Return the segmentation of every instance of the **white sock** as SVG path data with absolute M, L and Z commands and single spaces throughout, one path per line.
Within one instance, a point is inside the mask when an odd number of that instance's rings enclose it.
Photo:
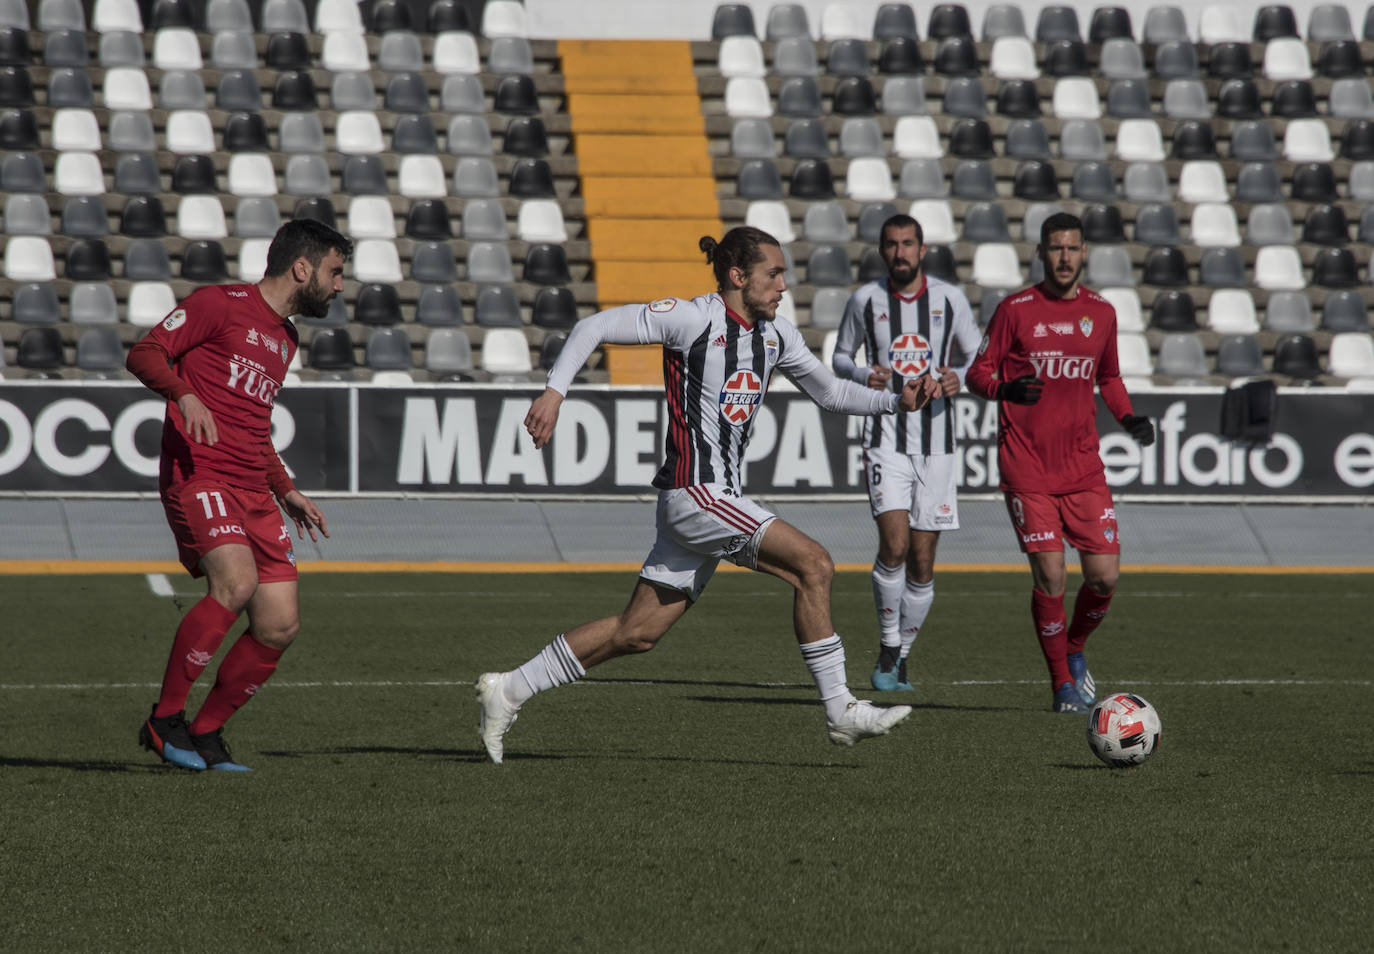
M 927 583 L 917 583 L 907 579 L 901 601 L 901 647 L 900 656 L 903 660 L 908 657 L 921 627 L 924 623 L 932 606 L 934 594 L 933 580 Z
M 889 567 L 875 559 L 872 570 L 872 577 L 875 606 L 880 629 L 881 644 L 885 646 L 896 647 L 901 643 L 902 602 L 905 573 L 902 566 Z
M 855 700 L 846 683 L 844 646 L 837 633 L 821 641 L 800 645 L 804 660 L 815 681 L 829 720 L 834 721 L 842 715 L 849 704 Z
M 508 675 L 505 681 L 504 690 L 507 699 L 517 705 L 521 705 L 536 693 L 570 683 L 585 675 L 585 670 L 567 644 L 564 635 L 560 634 L 533 658 Z

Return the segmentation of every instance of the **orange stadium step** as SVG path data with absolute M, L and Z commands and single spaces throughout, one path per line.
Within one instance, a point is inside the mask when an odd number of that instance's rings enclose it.
M 559 41 L 558 48 L 579 171 L 599 305 L 603 308 L 675 295 L 689 297 L 708 289 L 711 275 L 696 244 L 702 234 L 721 235 L 722 223 L 689 42 L 672 41 L 573 41 Z M 611 384 L 662 385 L 661 348 L 609 345 L 605 350 Z

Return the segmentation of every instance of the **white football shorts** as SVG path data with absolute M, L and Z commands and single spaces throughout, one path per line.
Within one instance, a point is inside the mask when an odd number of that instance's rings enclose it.
M 765 531 L 776 515 L 755 501 L 735 494 L 721 484 L 706 484 L 664 491 L 659 494 L 656 513 L 657 538 L 641 569 L 640 576 L 648 581 L 686 593 L 693 602 L 700 596 L 721 558 L 750 569 L 756 568 L 760 543 Z
M 958 454 L 928 455 L 907 455 L 880 448 L 865 449 L 864 460 L 872 515 L 876 518 L 880 513 L 897 510 L 908 510 L 910 529 L 926 531 L 954 530 L 959 528 L 957 503 L 956 468 Z

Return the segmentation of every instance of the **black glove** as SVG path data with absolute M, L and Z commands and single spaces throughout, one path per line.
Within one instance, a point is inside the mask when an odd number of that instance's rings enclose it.
M 1148 446 L 1154 443 L 1155 437 L 1154 426 L 1148 417 L 1128 414 L 1122 418 L 1120 422 L 1125 430 L 1142 446 Z
M 1039 401 L 1045 383 L 1031 375 L 1025 375 L 1011 381 L 1000 384 L 997 393 L 998 400 L 1023 405 L 1034 405 Z

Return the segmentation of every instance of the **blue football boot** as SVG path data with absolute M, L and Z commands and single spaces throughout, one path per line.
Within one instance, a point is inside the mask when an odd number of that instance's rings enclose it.
M 222 728 L 208 733 L 190 736 L 197 751 L 203 759 L 207 769 L 214 771 L 245 772 L 251 771 L 250 768 L 234 761 L 222 737 Z
M 1091 706 L 1096 700 L 1095 682 L 1089 670 L 1083 652 L 1068 653 L 1067 658 L 1068 666 L 1076 688 L 1086 705 Z
M 1055 691 L 1052 711 L 1056 713 L 1064 713 L 1086 715 L 1089 711 L 1089 706 L 1084 703 L 1080 693 L 1072 682 L 1065 682 Z
M 880 651 L 879 659 L 871 678 L 872 687 L 876 690 L 883 691 L 892 691 L 898 689 L 898 663 L 899 647 L 882 645 Z
M 899 659 L 897 669 L 897 680 L 894 688 L 899 691 L 914 691 L 914 687 L 908 678 L 907 671 L 907 659 L 904 657 Z
M 140 728 L 138 739 L 145 748 L 156 753 L 166 762 L 178 767 L 197 771 L 206 769 L 206 762 L 197 751 L 191 740 L 183 711 L 157 718 L 155 705 L 150 716 Z

